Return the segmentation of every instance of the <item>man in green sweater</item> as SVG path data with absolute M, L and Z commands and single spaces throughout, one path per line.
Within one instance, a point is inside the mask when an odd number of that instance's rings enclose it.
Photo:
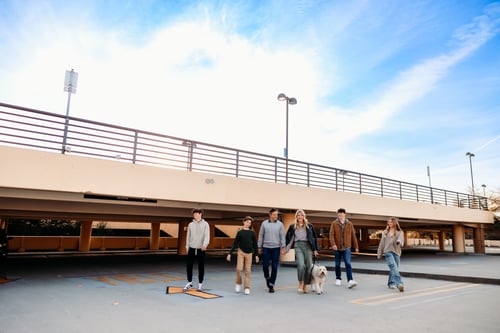
M 250 294 L 250 282 L 252 259 L 255 258 L 255 263 L 259 262 L 257 242 L 255 233 L 252 229 L 253 218 L 249 216 L 243 217 L 243 228 L 238 231 L 232 246 L 226 259 L 230 262 L 232 253 L 237 249 L 236 281 L 235 290 L 238 294 L 241 290 L 242 280 L 242 274 L 243 268 L 245 269 L 244 292 L 245 295 Z

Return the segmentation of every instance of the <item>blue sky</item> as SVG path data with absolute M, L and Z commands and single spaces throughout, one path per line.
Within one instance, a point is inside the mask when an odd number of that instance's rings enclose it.
M 83 118 L 273 155 L 282 156 L 285 143 L 285 104 L 276 98 L 282 92 L 299 101 L 289 109 L 289 158 L 425 185 L 429 183 L 426 168 L 430 165 L 432 186 L 467 193 L 471 186 L 468 152 L 474 152 L 473 167 L 476 189 L 482 193 L 481 184 L 485 184 L 487 192 L 500 190 L 500 2 L 472 0 L 408 1 L 394 0 L 312 1 L 91 1 L 0 0 L 0 101 L 62 114 L 66 111 L 67 94 L 63 90 L 65 71 L 73 68 L 79 74 L 77 92 L 72 98 L 70 115 Z

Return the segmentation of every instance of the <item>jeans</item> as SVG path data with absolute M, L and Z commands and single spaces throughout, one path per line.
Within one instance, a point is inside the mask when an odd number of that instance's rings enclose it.
M 281 249 L 279 247 L 275 248 L 265 248 L 264 246 L 262 253 L 262 264 L 264 276 L 270 287 L 274 287 L 276 281 L 278 268 L 279 264 L 280 251 Z M 270 260 L 271 262 L 271 275 L 269 275 L 269 270 Z
M 304 282 L 309 285 L 312 265 L 312 251 L 310 246 L 308 242 L 295 242 L 294 246 L 295 252 L 295 257 L 297 268 L 297 276 L 299 282 Z
M 403 285 L 403 282 L 400 275 L 399 270 L 400 256 L 399 256 L 393 252 L 386 252 L 388 253 L 384 253 L 385 259 L 389 269 L 388 286 L 395 285 L 393 286 Z
M 341 259 L 343 256 L 345 265 L 347 277 L 347 281 L 353 280 L 352 272 L 351 259 L 351 250 L 350 248 L 342 251 L 338 250 L 334 250 L 335 262 L 335 269 L 336 279 L 341 279 Z

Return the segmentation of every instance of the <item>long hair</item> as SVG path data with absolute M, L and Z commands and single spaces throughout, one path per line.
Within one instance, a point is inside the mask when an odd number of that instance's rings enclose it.
M 402 231 L 402 230 L 399 224 L 399 219 L 396 217 L 391 217 L 387 220 L 390 221 L 392 221 L 395 225 L 396 230 L 398 231 Z
M 306 214 L 303 209 L 298 209 L 295 214 L 294 225 L 295 230 L 300 227 L 298 223 L 297 215 L 302 214 L 304 217 L 304 226 L 307 231 L 307 229 L 309 225 L 309 223 L 307 219 Z

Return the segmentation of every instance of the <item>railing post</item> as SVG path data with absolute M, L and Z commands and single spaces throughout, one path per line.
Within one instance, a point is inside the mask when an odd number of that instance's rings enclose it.
M 307 187 L 310 187 L 310 165 L 311 164 L 307 163 L 307 182 L 306 180 Z
M 237 149 L 236 154 L 236 164 L 235 177 L 238 177 L 239 175 L 239 152 Z
M 132 163 L 135 164 L 136 162 L 137 151 L 138 135 L 138 131 L 135 131 L 134 139 L 133 154 Z

